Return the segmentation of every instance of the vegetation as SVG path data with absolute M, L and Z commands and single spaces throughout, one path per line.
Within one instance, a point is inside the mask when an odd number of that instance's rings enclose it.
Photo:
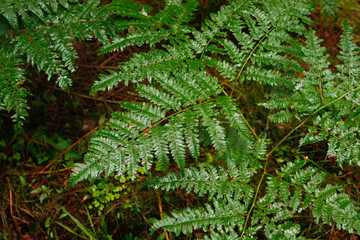
M 0 109 L 8 111 L 2 121 L 2 154 L 2 166 L 7 168 L 2 215 L 4 230 L 0 237 L 5 239 L 33 237 L 104 239 L 260 239 L 355 238 L 360 232 L 360 218 L 358 182 L 360 161 L 360 107 L 360 50 L 352 19 L 339 19 L 345 10 L 356 11 L 358 3 L 349 2 L 347 10 L 334 1 L 253 0 L 220 2 L 191 0 L 185 1 L 152 2 L 148 5 L 122 0 L 109 3 L 97 1 L 5 1 L 0 13 L 0 56 L 1 72 Z M 42 107 L 50 102 L 65 103 L 61 109 L 75 125 L 54 120 L 54 114 Z M 338 42 L 324 42 L 321 37 L 329 26 L 320 25 L 325 15 L 338 29 Z M 60 94 L 36 88 L 36 83 L 44 84 L 43 78 L 55 82 L 59 88 L 46 83 L 42 88 L 57 90 Z M 32 119 L 42 119 L 41 115 L 53 124 L 26 124 Z M 87 73 L 86 93 L 76 93 L 84 89 L 79 72 Z M 13 134 L 9 134 L 9 117 L 15 122 Z M 85 99 L 101 103 L 94 106 L 85 107 Z M 95 68 L 93 76 L 81 67 Z M 89 65 L 84 59 L 95 57 Z M 29 210 L 30 202 L 38 205 Z M 75 133 L 73 140 L 65 135 Z

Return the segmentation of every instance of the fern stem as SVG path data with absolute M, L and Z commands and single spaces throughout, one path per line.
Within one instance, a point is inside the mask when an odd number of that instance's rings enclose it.
M 242 113 L 241 116 L 241 117 L 244 121 L 251 132 L 258 142 L 259 141 L 261 140 L 259 138 L 249 123 L 243 115 Z
M 260 188 L 264 179 L 264 176 L 267 174 L 266 169 L 266 168 L 268 164 L 268 159 L 266 159 L 266 163 L 264 167 L 264 171 L 263 172 L 260 180 L 257 186 L 255 194 L 253 198 L 253 201 L 249 210 L 247 214 L 243 229 L 240 236 L 240 238 L 241 240 L 244 234 L 245 234 L 246 228 L 247 225 L 251 214 L 253 209 L 256 205 L 257 196 L 258 196 Z
M 237 76 L 234 81 L 235 84 L 240 77 L 245 67 L 245 66 L 250 59 L 253 54 L 258 47 L 262 42 L 270 33 L 277 25 L 280 21 L 282 18 L 276 22 L 258 42 L 254 47 L 245 60 Z M 232 96 L 233 92 L 233 89 L 232 91 L 230 96 Z

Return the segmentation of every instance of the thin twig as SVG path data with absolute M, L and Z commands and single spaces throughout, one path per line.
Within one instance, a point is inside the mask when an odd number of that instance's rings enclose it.
M 10 213 L 12 218 L 14 217 L 13 215 L 12 200 L 12 191 L 10 181 L 8 177 L 6 177 L 9 187 L 9 193 L 10 207 Z
M 80 64 L 79 67 L 93 68 L 108 69 L 112 69 L 116 70 L 120 69 L 118 67 L 110 66 L 106 66 L 94 65 Z
M 67 93 L 82 97 L 82 98 L 86 98 L 91 99 L 97 101 L 99 101 L 111 103 L 116 103 L 120 104 L 124 102 L 123 101 L 109 100 L 107 99 L 97 98 L 86 95 L 74 92 L 72 92 L 68 90 L 64 90 L 60 88 L 56 87 L 53 87 L 54 89 L 67 92 Z
M 105 60 L 105 61 L 100 64 L 101 67 L 104 67 L 104 65 L 114 58 L 119 54 L 123 52 L 119 51 L 117 52 L 110 57 Z
M 163 218 L 162 204 L 160 196 L 157 190 L 156 193 L 158 201 L 158 205 L 161 221 Z M 163 230 L 166 232 L 166 240 L 169 240 L 168 232 L 165 230 L 167 229 Z
M 36 174 L 48 174 L 57 173 L 69 170 L 73 167 L 71 166 L 69 167 L 53 171 L 42 171 Z

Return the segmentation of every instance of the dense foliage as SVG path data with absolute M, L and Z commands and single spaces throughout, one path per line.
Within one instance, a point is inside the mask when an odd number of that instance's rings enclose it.
M 44 71 L 48 75 L 48 80 L 55 79 L 57 84 L 62 88 L 66 88 L 72 85 L 72 80 L 68 75 L 76 70 L 75 61 L 78 56 L 74 48 L 75 41 L 83 41 L 91 39 L 95 37 L 104 44 L 109 42 L 109 37 L 115 32 L 111 25 L 106 23 L 107 11 L 97 7 L 101 1 L 97 0 L 87 1 L 84 4 L 79 1 L 15 1 L 5 0 L 1 2 L 0 18 L 0 39 L 1 43 L 0 47 L 1 55 L 0 63 L 2 67 L 2 73 L 0 77 L 1 86 L 0 99 L 1 103 L 0 108 L 13 112 L 12 118 L 14 119 L 17 128 L 23 124 L 23 120 L 27 115 L 26 96 L 30 93 L 21 87 L 25 81 L 31 81 L 26 79 L 24 70 L 20 67 L 27 63 L 28 64 L 34 66 L 40 71 Z
M 199 25 L 193 22 L 199 1 L 192 0 L 186 1 L 170 1 L 157 14 L 151 14 L 151 8 L 131 1 L 115 1 L 98 8 L 99 1 L 88 1 L 84 3 L 36 1 L 19 2 L 5 1 L 7 7 L 2 10 L 2 30 L 11 27 L 12 32 L 0 31 L 2 40 L 0 62 L 3 67 L 1 78 L 1 109 L 12 110 L 19 126 L 26 115 L 26 98 L 28 91 L 21 87 L 25 74 L 21 66 L 27 62 L 42 70 L 64 88 L 71 86 L 69 74 L 75 70 L 74 60 L 76 56 L 73 46 L 74 41 L 84 41 L 95 37 L 103 44 L 102 53 L 121 51 L 128 46 L 149 46 L 148 51 L 136 54 L 107 75 L 101 75 L 93 85 L 91 94 L 116 88 L 119 83 L 133 84 L 144 102 L 125 102 L 121 104 L 122 111 L 113 113 L 105 128 L 92 138 L 84 163 L 75 164 L 69 187 L 81 181 L 126 174 L 134 180 L 140 170 L 150 175 L 143 185 L 168 191 L 180 189 L 207 197 L 204 206 L 173 211 L 159 220 L 152 219 L 152 231 L 162 228 L 170 232 L 188 234 L 199 228 L 207 233 L 204 239 L 251 239 L 264 235 L 269 239 L 304 239 L 302 214 L 307 211 L 317 223 L 333 225 L 349 232 L 360 232 L 360 206 L 344 190 L 343 184 L 328 184 L 329 173 L 311 159 L 295 157 L 279 163 L 273 160 L 273 153 L 297 131 L 303 132 L 298 147 L 323 142 L 328 144 L 325 158 L 333 158 L 338 166 L 360 165 L 359 117 L 360 75 L 359 47 L 353 42 L 351 25 L 343 22 L 343 33 L 338 46 L 341 50 L 336 66 L 330 62 L 309 17 L 313 2 L 288 0 L 244 1 L 231 1 Z M 241 86 L 255 83 L 264 87 L 267 100 L 258 104 L 268 110 L 268 118 L 274 123 L 293 123 L 287 133 L 276 145 L 266 135 L 271 132 L 255 128 L 246 116 L 251 115 L 241 110 Z M 179 171 L 153 177 L 154 171 L 166 171 L 175 162 Z M 204 153 L 210 151 L 213 161 L 204 162 Z M 9 62 L 4 56 L 14 60 Z

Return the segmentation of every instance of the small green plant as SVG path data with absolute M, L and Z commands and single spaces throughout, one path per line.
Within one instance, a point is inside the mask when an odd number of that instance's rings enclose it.
M 290 147 L 292 146 L 286 145 L 284 145 L 275 150 L 274 154 L 274 158 L 275 156 L 277 162 L 281 163 L 290 161 L 292 159 L 296 158 L 297 149 Z
M 30 193 L 30 194 L 34 194 L 41 193 L 39 197 L 39 200 L 41 204 L 46 198 L 50 196 L 50 194 L 52 191 L 52 189 L 49 189 L 47 186 L 43 185 L 42 186 L 32 190 Z
M 141 206 L 137 203 L 134 207 L 130 200 L 130 195 L 133 190 L 126 184 L 131 183 L 131 177 L 123 175 L 116 178 L 117 180 L 116 184 L 104 182 L 95 184 L 90 186 L 90 191 L 92 199 L 93 199 L 91 203 L 88 207 L 89 209 L 93 209 L 93 208 L 97 209 L 97 213 L 99 216 L 102 215 L 106 205 L 115 201 L 119 202 L 121 200 L 121 205 L 124 210 L 128 209 L 130 210 L 134 210 L 139 213 L 141 210 Z M 89 196 L 88 194 L 84 197 L 85 201 Z M 122 214 L 117 214 L 118 218 Z
M 121 186 L 115 188 L 112 184 L 108 183 L 109 184 L 98 185 L 100 186 L 94 185 L 91 186 L 91 192 L 93 200 L 92 201 L 91 205 L 89 205 L 89 209 L 93 209 L 94 207 L 98 209 L 98 215 L 101 215 L 101 212 L 104 210 L 105 204 L 111 202 L 120 198 L 120 194 L 123 189 Z M 126 194 L 126 190 L 124 193 Z

